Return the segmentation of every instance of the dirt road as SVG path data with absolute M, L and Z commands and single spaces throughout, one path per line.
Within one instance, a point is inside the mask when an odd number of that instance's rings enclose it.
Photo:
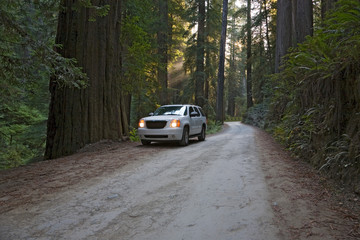
M 39 163 L 15 170 L 3 172 L 0 178 L 0 214 L 0 239 L 129 239 L 184 240 L 255 239 L 360 239 L 359 228 L 358 201 L 356 196 L 347 197 L 346 201 L 353 203 L 351 210 L 324 187 L 323 179 L 303 163 L 293 161 L 289 156 L 264 133 L 251 127 L 238 123 L 228 123 L 228 127 L 221 133 L 207 138 L 205 142 L 192 141 L 188 147 L 181 147 L 171 144 L 155 144 L 145 147 L 138 144 L 103 144 L 90 146 L 81 153 L 62 159 Z

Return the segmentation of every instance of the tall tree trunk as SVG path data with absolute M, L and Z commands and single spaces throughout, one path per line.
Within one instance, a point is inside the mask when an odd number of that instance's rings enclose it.
M 322 19 L 324 19 L 326 15 L 327 12 L 335 7 L 335 2 L 336 4 L 337 0 L 321 0 L 321 15 Z
M 231 22 L 230 51 L 229 67 L 228 78 L 228 94 L 227 115 L 232 116 L 234 116 L 235 112 L 235 108 L 236 86 L 236 79 L 235 74 L 237 70 L 235 60 L 236 62 L 236 45 L 235 47 L 236 42 L 236 38 L 235 33 L 236 29 L 235 20 L 234 16 L 232 16 Z
M 226 36 L 227 24 L 228 4 L 228 0 L 223 0 L 222 24 L 221 38 L 220 45 L 220 50 L 218 78 L 217 94 L 216 111 L 216 120 L 222 123 L 224 122 L 224 72 L 225 56 Z
M 280 67 L 282 64 L 282 58 L 286 55 L 287 51 L 292 45 L 292 1 L 286 0 L 278 0 L 277 5 L 277 23 L 276 44 L 275 67 L 275 71 L 276 73 L 280 72 Z
M 168 10 L 168 0 L 159 0 L 159 7 L 160 21 L 159 28 L 157 36 L 158 48 L 158 53 L 160 58 L 158 70 L 158 80 L 161 88 L 160 93 L 160 105 L 168 104 L 168 94 L 167 90 L 168 86 L 168 35 L 169 31 Z
M 118 140 L 128 133 L 127 113 L 118 70 L 121 69 L 119 43 L 121 27 L 121 0 L 109 1 L 110 11 L 106 17 L 96 17 L 96 21 L 89 21 L 89 16 L 95 16 L 94 9 L 74 6 L 76 2 L 69 0 L 62 0 L 59 17 L 56 43 L 63 47 L 56 50 L 65 57 L 77 59 L 78 63 L 88 75 L 90 85 L 85 89 L 68 88 L 58 84 L 55 75 L 51 80 L 50 84 L 51 100 L 49 112 L 45 158 L 50 159 L 70 154 L 87 144 L 96 142 L 105 139 Z M 92 1 L 93 5 L 100 6 L 103 1 Z
M 197 47 L 196 61 L 195 84 L 195 103 L 200 106 L 204 106 L 204 85 L 205 79 L 204 66 L 204 62 L 205 30 L 205 0 L 198 0 L 198 24 Z
M 206 19 L 205 24 L 206 22 L 205 33 L 205 77 L 204 81 L 205 81 L 204 95 L 205 101 L 207 101 L 208 103 L 209 97 L 209 92 L 210 84 L 209 82 L 211 62 L 210 61 L 210 55 L 209 38 L 210 27 L 209 14 L 210 4 L 210 0 L 206 0 Z
M 265 0 L 263 1 L 264 7 L 265 22 L 266 32 L 267 49 L 267 53 L 269 61 L 270 62 L 274 61 L 273 60 L 273 56 L 271 48 L 271 44 L 269 34 L 269 28 L 268 15 L 267 0 Z
M 313 7 L 312 0 L 297 0 L 295 21 L 296 23 L 295 28 L 296 26 L 296 44 L 304 42 L 307 35 L 312 36 L 313 34 Z
M 277 13 L 277 32 L 276 45 L 275 68 L 275 72 L 280 72 L 280 67 L 283 63 L 282 59 L 286 54 L 290 47 L 295 47 L 299 43 L 304 42 L 306 35 L 313 35 L 313 9 L 312 0 L 278 0 Z
M 235 74 L 237 70 L 236 68 L 235 59 L 235 41 L 233 41 L 232 44 L 231 49 L 230 62 L 229 66 L 228 83 L 228 95 L 227 114 L 230 116 L 234 116 L 235 112 L 235 107 L 236 87 L 236 83 Z
M 251 16 L 251 0 L 247 0 L 247 65 L 247 79 L 246 83 L 247 87 L 247 108 L 249 108 L 253 106 L 252 87 L 252 65 L 251 61 L 252 55 L 251 47 L 252 43 L 252 34 L 251 27 L 252 29 Z

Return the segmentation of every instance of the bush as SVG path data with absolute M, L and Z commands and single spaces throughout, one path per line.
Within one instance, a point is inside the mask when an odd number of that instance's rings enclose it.
M 136 128 L 132 128 L 130 131 L 129 135 L 130 133 L 130 136 L 129 137 L 131 142 L 140 142 L 140 139 L 137 133 L 137 129 Z
M 209 118 L 207 126 L 207 134 L 213 134 L 219 132 L 222 128 L 222 124 L 218 122 L 214 121 L 216 120 L 210 120 Z

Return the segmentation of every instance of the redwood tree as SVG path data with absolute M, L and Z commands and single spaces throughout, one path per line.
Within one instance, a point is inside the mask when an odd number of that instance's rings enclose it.
M 324 19 L 327 12 L 330 10 L 334 9 L 335 5 L 335 3 L 338 1 L 336 0 L 321 0 L 321 15 L 322 19 Z
M 204 104 L 204 85 L 205 81 L 204 64 L 204 60 L 205 38 L 205 0 L 198 0 L 198 27 L 197 48 L 196 61 L 195 84 L 195 103 L 198 105 L 203 106 Z
M 216 120 L 222 123 L 224 122 L 224 76 L 225 54 L 226 36 L 227 28 L 227 24 L 228 4 L 228 0 L 223 0 L 222 21 L 222 29 L 221 33 L 220 50 L 218 78 L 217 92 L 216 111 Z
M 158 5 L 159 3 L 159 13 L 160 17 L 159 18 L 159 29 L 157 34 L 158 50 L 159 59 L 158 76 L 159 84 L 161 88 L 160 93 L 160 105 L 168 104 L 168 96 L 167 92 L 168 84 L 168 41 L 169 43 L 168 37 L 169 33 L 168 4 L 168 0 L 159 0 Z
M 280 67 L 282 64 L 282 59 L 286 54 L 290 47 L 295 47 L 299 43 L 304 42 L 306 35 L 313 35 L 313 9 L 312 0 L 278 0 L 277 5 L 277 31 L 276 44 L 275 67 L 275 72 L 279 72 Z
M 276 42 L 275 65 L 275 72 L 279 72 L 282 57 L 286 54 L 288 50 L 292 43 L 291 32 L 292 20 L 291 22 L 292 16 L 292 5 L 291 1 L 287 0 L 279 0 L 277 3 L 277 23 Z
M 249 108 L 253 106 L 252 85 L 252 48 L 251 50 L 252 42 L 252 33 L 251 8 L 251 0 L 247 0 L 247 54 L 246 69 L 247 77 L 246 75 L 247 101 L 247 108 Z
M 121 59 L 121 54 L 119 43 L 121 27 L 121 20 L 122 0 L 107 1 L 110 6 L 108 13 L 98 15 L 97 11 L 104 1 L 96 0 L 92 1 L 93 6 L 85 6 L 78 1 L 62 0 L 60 9 L 56 42 L 62 46 L 55 49 L 63 56 L 67 58 L 75 58 L 88 76 L 88 87 L 84 89 L 70 88 L 61 86 L 58 80 L 62 76 L 56 75 L 50 80 L 51 104 L 50 102 L 45 159 L 51 159 L 70 154 L 87 144 L 96 142 L 103 139 L 118 140 L 128 133 L 127 115 L 120 77 Z

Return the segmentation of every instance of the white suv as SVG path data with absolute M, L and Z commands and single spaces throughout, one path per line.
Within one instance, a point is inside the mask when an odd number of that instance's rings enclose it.
M 193 105 L 164 105 L 157 109 L 154 113 L 150 113 L 148 117 L 143 118 L 139 120 L 138 134 L 143 145 L 147 145 L 154 141 L 154 142 L 169 141 L 177 141 L 180 145 L 185 146 L 189 144 L 189 138 L 197 136 L 199 141 L 205 141 L 207 122 L 206 117 L 203 111 L 199 106 Z

